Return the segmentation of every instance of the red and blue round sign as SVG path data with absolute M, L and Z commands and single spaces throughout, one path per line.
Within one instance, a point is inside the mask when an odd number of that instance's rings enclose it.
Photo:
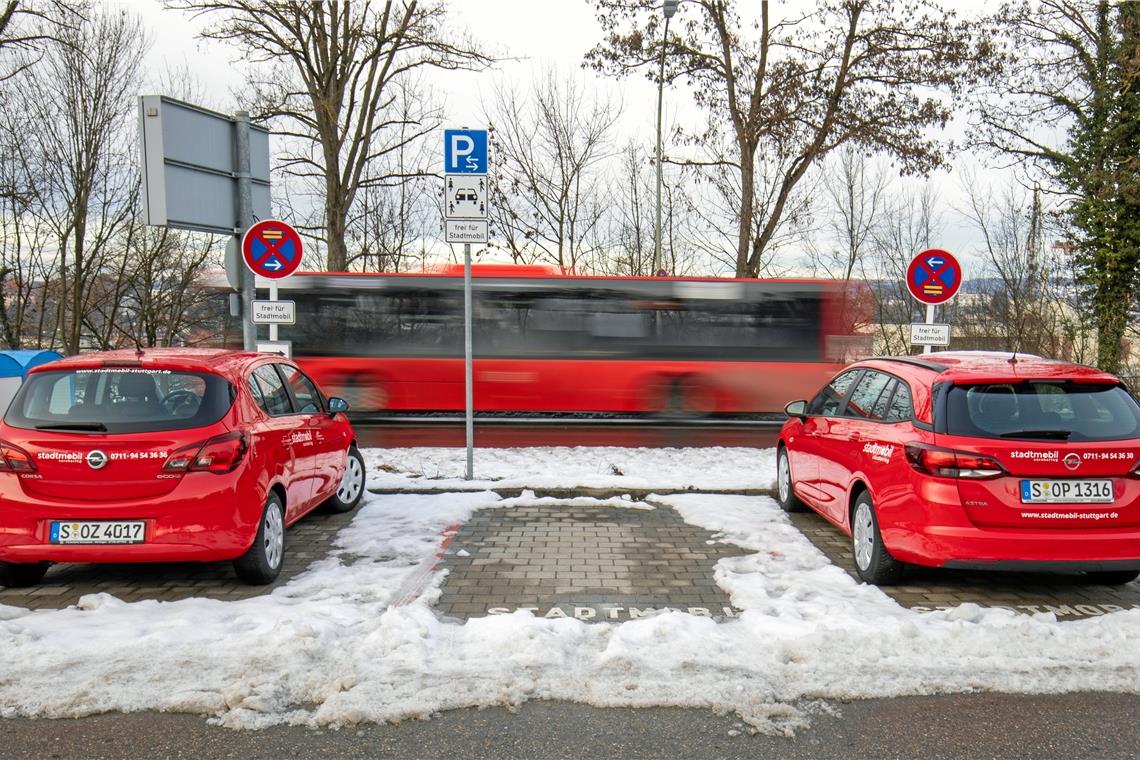
M 960 288 L 962 280 L 962 270 L 960 264 L 952 254 L 940 249 L 930 249 L 919 253 L 911 262 L 906 273 L 906 284 L 912 296 L 922 304 L 933 305 L 945 303 L 954 297 Z
M 242 239 L 242 253 L 246 264 L 255 274 L 272 279 L 281 279 L 293 274 L 300 266 L 302 258 L 302 242 L 296 230 L 286 223 L 275 220 L 266 220 L 254 224 L 245 234 Z

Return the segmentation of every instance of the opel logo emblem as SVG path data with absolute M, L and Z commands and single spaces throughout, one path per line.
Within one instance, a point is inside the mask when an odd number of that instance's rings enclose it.
M 97 470 L 100 469 L 106 465 L 108 461 L 107 455 L 102 450 L 91 450 L 86 457 L 86 462 L 90 468 Z
M 1078 454 L 1070 453 L 1064 457 L 1063 462 L 1067 469 L 1072 470 L 1078 469 L 1081 464 L 1081 458 Z

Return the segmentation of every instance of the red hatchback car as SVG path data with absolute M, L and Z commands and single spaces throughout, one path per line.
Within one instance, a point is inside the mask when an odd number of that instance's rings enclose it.
M 881 585 L 898 581 L 907 563 L 935 567 L 1085 573 L 1093 582 L 1125 584 L 1140 576 L 1140 407 L 1116 377 L 1093 368 L 1031 356 L 975 352 L 945 352 L 916 357 L 879 358 L 856 363 L 837 375 L 813 400 L 790 402 L 777 449 L 778 497 L 785 511 L 799 511 L 806 504 L 852 537 L 856 570 L 865 581 Z
M 269 583 L 278 576 L 285 552 L 285 528 L 321 504 L 341 513 L 354 509 L 362 497 L 365 472 L 343 399 L 326 399 L 317 386 L 294 365 L 274 355 L 199 349 L 160 349 L 85 354 L 35 368 L 14 398 L 0 426 L 0 585 L 32 585 L 40 580 L 51 562 L 144 562 L 233 560 L 238 577 L 251 584 Z

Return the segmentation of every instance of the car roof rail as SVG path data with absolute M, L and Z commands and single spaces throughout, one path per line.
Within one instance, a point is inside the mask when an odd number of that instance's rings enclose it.
M 949 368 L 949 365 L 931 360 L 908 356 L 877 356 L 870 359 L 871 360 L 896 362 L 908 364 L 941 373 Z

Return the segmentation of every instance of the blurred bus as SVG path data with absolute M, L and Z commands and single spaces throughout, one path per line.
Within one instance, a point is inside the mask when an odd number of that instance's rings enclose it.
M 565 275 L 544 266 L 474 265 L 473 280 L 474 407 L 479 412 L 595 412 L 637 414 L 746 414 L 779 412 L 788 400 L 810 396 L 845 362 L 862 354 L 866 342 L 845 325 L 851 288 L 834 281 L 613 277 Z M 396 274 L 304 273 L 281 280 L 279 298 L 296 301 L 296 325 L 280 327 L 279 339 L 292 341 L 293 357 L 332 394 L 347 398 L 355 412 L 418 412 L 461 411 L 464 407 L 463 267 L 454 265 L 435 273 Z

